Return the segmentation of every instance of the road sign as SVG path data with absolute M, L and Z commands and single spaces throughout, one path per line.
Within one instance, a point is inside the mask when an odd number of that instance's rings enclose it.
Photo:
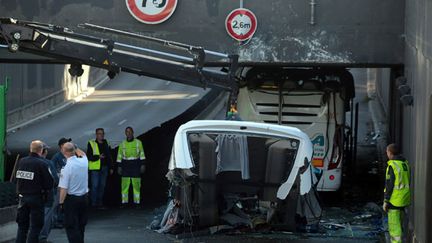
M 254 34 L 257 28 L 257 19 L 253 12 L 247 9 L 243 8 L 239 8 L 232 11 L 227 17 L 225 22 L 225 26 L 228 33 L 231 37 L 239 41 L 244 41 L 250 39 Z
M 174 12 L 176 8 L 178 0 L 126 0 L 126 4 L 129 11 L 134 18 L 141 22 L 148 24 L 158 24 L 163 22 L 167 20 Z

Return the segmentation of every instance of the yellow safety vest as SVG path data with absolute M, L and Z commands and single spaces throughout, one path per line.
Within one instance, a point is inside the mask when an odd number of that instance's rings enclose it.
M 142 143 L 139 139 L 135 139 L 131 141 L 130 142 L 126 140 L 125 140 L 119 145 L 117 158 L 117 162 L 121 162 L 123 160 L 137 160 L 135 159 L 144 160 L 145 156 Z
M 407 161 L 393 160 L 388 160 L 388 166 L 386 170 L 386 176 L 387 180 L 390 177 L 388 173 L 390 166 L 393 170 L 395 175 L 394 187 L 389 201 L 393 206 L 400 207 L 404 207 L 410 205 L 410 187 L 409 183 L 410 177 L 409 165 L 408 165 Z
M 99 158 L 98 160 L 94 161 L 90 161 L 89 159 L 89 167 L 88 165 L 89 170 L 100 170 L 101 166 L 101 162 Z M 100 153 L 97 142 L 93 139 L 94 140 L 89 140 L 89 142 L 91 146 L 93 153 L 93 155 L 98 156 L 100 155 Z

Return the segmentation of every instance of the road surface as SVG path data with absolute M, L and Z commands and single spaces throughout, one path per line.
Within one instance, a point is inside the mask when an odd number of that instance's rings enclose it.
M 106 138 L 115 146 L 124 139 L 124 128 L 131 125 L 135 131 L 135 135 L 141 134 L 180 114 L 201 98 L 207 91 L 199 88 L 162 80 L 125 73 L 122 73 L 91 95 L 74 105 L 54 115 L 8 134 L 8 150 L 13 151 L 27 149 L 31 140 L 40 139 L 56 150 L 58 140 L 62 137 L 71 138 L 80 147 L 85 146 L 88 140 L 94 137 L 95 128 L 101 127 L 105 128 Z

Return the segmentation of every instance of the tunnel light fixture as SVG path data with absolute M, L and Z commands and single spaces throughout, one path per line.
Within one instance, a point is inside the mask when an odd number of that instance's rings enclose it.
M 405 106 L 412 106 L 413 104 L 413 96 L 411 93 L 411 87 L 407 84 L 407 80 L 406 77 L 402 76 L 399 77 L 395 79 L 397 86 L 398 84 L 399 98 L 400 102 Z
M 408 94 L 412 93 L 411 92 L 411 88 L 408 85 L 404 84 L 406 85 L 401 85 L 398 87 L 399 93 L 402 96 Z
M 406 106 L 412 106 L 413 104 L 413 96 L 409 94 L 405 94 L 407 95 L 402 95 L 400 98 L 401 103 Z
M 397 78 L 396 79 L 396 84 L 399 86 L 408 84 L 407 83 L 407 81 L 406 77 L 402 76 L 401 76 Z

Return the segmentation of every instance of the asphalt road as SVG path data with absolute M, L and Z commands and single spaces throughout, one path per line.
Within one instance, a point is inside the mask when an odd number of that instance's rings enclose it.
M 27 149 L 31 140 L 40 139 L 57 150 L 57 143 L 60 137 L 70 137 L 80 147 L 85 146 L 88 140 L 94 137 L 95 128 L 101 127 L 105 129 L 106 137 L 114 147 L 123 140 L 125 127 L 132 126 L 135 131 L 135 135 L 141 134 L 182 113 L 202 97 L 207 91 L 199 88 L 162 80 L 125 73 L 121 73 L 115 79 L 111 80 L 91 95 L 74 105 L 58 113 L 8 134 L 8 149 L 13 152 Z
M 94 242 L 117 243 L 121 242 L 134 243 L 146 242 L 165 243 L 173 242 L 176 243 L 188 243 L 207 242 L 222 243 L 231 242 L 254 243 L 286 242 L 297 243 L 324 243 L 328 242 L 337 243 L 366 243 L 377 242 L 377 240 L 368 238 L 342 237 L 341 236 L 335 237 L 327 234 L 323 235 L 299 234 L 295 234 L 288 232 L 260 233 L 261 232 L 251 233 L 243 233 L 239 232 L 228 235 L 222 233 L 211 235 L 204 230 L 195 232 L 182 237 L 181 233 L 178 239 L 176 235 L 168 234 L 159 234 L 148 228 L 148 227 L 154 219 L 154 216 L 163 213 L 159 208 L 155 210 L 147 208 L 143 209 L 118 209 L 112 208 L 108 210 L 91 210 L 89 217 L 89 221 L 86 227 L 85 238 L 85 242 L 93 243 Z M 52 229 L 48 240 L 54 243 L 67 242 L 66 234 L 64 229 Z

